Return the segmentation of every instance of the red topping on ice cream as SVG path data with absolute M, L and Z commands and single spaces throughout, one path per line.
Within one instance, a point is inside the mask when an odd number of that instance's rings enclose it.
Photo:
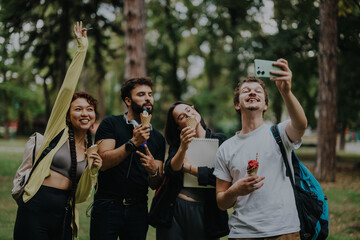
M 249 159 L 248 164 L 247 170 L 249 170 L 253 169 L 258 168 L 259 164 L 259 162 L 255 160 L 250 160 Z

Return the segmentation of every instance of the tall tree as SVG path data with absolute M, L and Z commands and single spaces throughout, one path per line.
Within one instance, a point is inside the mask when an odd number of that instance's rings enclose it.
M 360 99 L 360 68 L 358 67 L 360 64 L 360 47 L 359 43 L 360 21 L 360 2 L 346 0 L 342 0 L 339 2 L 338 27 L 338 47 L 339 51 L 338 64 L 338 103 L 338 115 L 338 120 L 337 118 L 340 134 L 340 141 L 339 146 L 341 151 L 345 149 L 345 132 L 347 128 L 358 131 L 360 128 L 359 116 L 360 117 L 360 101 L 354 101 L 354 99 Z
M 309 128 L 315 128 L 317 123 L 314 112 L 316 107 L 318 84 L 317 60 L 318 36 L 319 23 L 318 16 L 319 12 L 317 4 L 314 7 L 314 0 L 291 1 L 285 0 L 274 1 L 274 15 L 273 20 L 277 29 L 273 29 L 274 33 L 270 34 L 264 34 L 257 47 L 255 58 L 261 58 L 275 60 L 281 57 L 287 59 L 294 77 L 292 84 L 292 89 L 299 100 L 305 111 L 308 121 Z M 281 121 L 284 108 L 283 101 L 274 83 L 267 85 L 270 97 L 270 109 L 273 113 L 273 115 L 277 122 Z
M 319 69 L 319 78 L 320 82 L 319 86 L 318 101 L 319 116 L 318 121 L 318 139 L 317 154 L 315 168 L 315 176 L 321 181 L 335 181 L 336 153 L 336 129 L 337 107 L 337 85 L 336 81 L 337 67 L 337 13 L 338 9 L 337 6 L 338 0 L 320 0 L 320 29 L 318 63 Z
M 11 42 L 0 47 L 12 54 L 7 58 L 1 58 L 0 62 L 4 62 L 9 83 L 25 89 L 38 89 L 42 85 L 44 108 L 38 108 L 38 111 L 25 114 L 24 110 L 29 112 L 29 101 L 17 93 L 16 97 L 8 91 L 9 103 L 15 103 L 17 114 L 20 126 L 25 126 L 27 121 L 34 119 L 45 112 L 45 119 L 50 115 L 52 103 L 63 80 L 71 58 L 68 49 L 74 43 L 71 32 L 72 26 L 77 20 L 82 19 L 86 27 L 92 26 L 94 30 L 90 32 L 88 36 L 96 41 L 91 40 L 85 69 L 90 65 L 89 69 L 96 69 L 86 78 L 87 86 L 81 89 L 93 93 L 97 90 L 94 96 L 99 99 L 99 119 L 103 118 L 105 114 L 105 101 L 102 87 L 106 71 L 106 62 L 113 58 L 111 46 L 107 42 L 109 35 L 116 36 L 112 33 L 120 33 L 120 29 L 114 22 L 114 18 L 109 15 L 118 13 L 121 3 L 112 0 L 112 5 L 107 0 L 85 1 L 54 0 L 34 1 L 23 0 L 13 1 L 0 0 L 0 38 L 6 35 Z M 24 130 L 20 131 L 27 135 L 32 130 Z M 31 64 L 27 69 L 22 65 L 27 63 Z M 11 45 L 19 46 L 15 48 Z M 93 44 L 97 48 L 92 48 Z M 98 87 L 94 87 L 96 82 Z
M 128 79 L 132 77 L 146 76 L 146 48 L 145 41 L 146 19 L 145 4 L 145 0 L 125 0 L 124 3 L 125 27 L 125 47 L 126 51 L 125 64 L 125 79 Z

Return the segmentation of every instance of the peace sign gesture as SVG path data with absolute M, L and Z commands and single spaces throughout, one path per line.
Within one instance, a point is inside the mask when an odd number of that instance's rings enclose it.
M 148 148 L 149 147 L 145 144 L 144 146 L 146 154 L 141 153 L 143 152 L 137 151 L 136 152 L 140 157 L 141 165 L 144 166 L 149 175 L 153 175 L 156 173 L 157 169 L 157 165 L 155 164 L 155 160 Z

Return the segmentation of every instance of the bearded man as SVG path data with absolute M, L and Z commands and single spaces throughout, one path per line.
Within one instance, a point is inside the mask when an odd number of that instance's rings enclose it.
M 129 111 L 124 114 L 116 116 L 108 116 L 102 121 L 96 133 L 95 141 L 99 143 L 99 153 L 103 160 L 103 164 L 98 177 L 98 189 L 94 197 L 93 209 L 91 215 L 90 238 L 93 239 L 138 239 L 146 239 L 148 227 L 148 218 L 147 195 L 149 186 L 153 189 L 157 188 L 161 182 L 162 178 L 162 172 L 165 153 L 165 141 L 160 132 L 153 128 L 151 124 L 141 124 L 140 118 L 140 114 L 146 111 L 150 114 L 153 112 L 153 106 L 154 102 L 152 88 L 152 82 L 150 78 L 146 77 L 128 79 L 123 85 L 121 89 L 121 96 Z

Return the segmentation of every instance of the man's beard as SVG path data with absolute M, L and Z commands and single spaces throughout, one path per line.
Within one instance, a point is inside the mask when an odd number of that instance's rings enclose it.
M 145 110 L 146 106 L 144 105 L 151 104 L 151 108 L 150 109 L 148 108 L 146 109 L 149 114 L 151 114 L 153 110 L 153 105 L 149 102 L 147 102 L 141 106 L 136 103 L 133 101 L 132 100 L 131 108 L 132 110 L 135 114 L 140 116 L 140 112 L 141 113 Z

